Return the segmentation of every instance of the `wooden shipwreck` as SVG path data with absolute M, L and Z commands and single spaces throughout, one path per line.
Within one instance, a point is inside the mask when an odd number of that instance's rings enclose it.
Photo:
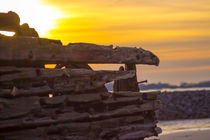
M 105 46 L 85 43 L 71 43 L 65 46 L 60 41 L 40 38 L 32 34 L 32 38 L 26 30 L 26 34 L 17 34 L 11 37 L 0 35 L 0 140 L 40 140 L 44 139 L 51 140 L 142 140 L 146 137 L 155 136 L 161 133 L 161 129 L 156 126 L 157 120 L 155 114 L 155 110 L 159 109 L 161 104 L 157 99 L 159 92 L 139 92 L 136 74 L 136 64 L 159 65 L 159 58 L 149 51 L 138 48 Z M 125 68 L 118 71 L 94 71 L 88 64 L 103 64 L 107 63 L 120 64 L 125 64 Z M 16 31 L 20 33 L 18 25 L 12 26 L 1 24 L 0 30 Z M 114 81 L 114 91 L 109 93 L 103 84 Z M 58 64 L 54 69 L 49 69 L 45 68 L 45 64 Z M 0 20 L 4 18 L 4 23 L 8 23 L 7 14 L 1 13 Z

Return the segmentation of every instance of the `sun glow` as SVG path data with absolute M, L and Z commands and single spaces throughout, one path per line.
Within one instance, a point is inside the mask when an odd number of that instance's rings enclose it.
M 28 23 L 30 27 L 35 28 L 38 32 L 40 36 L 48 37 L 49 35 L 49 31 L 54 28 L 56 28 L 55 20 L 66 16 L 63 13 L 59 12 L 59 10 L 54 7 L 49 6 L 42 3 L 41 4 L 41 0 L 0 0 L 1 5 L 0 6 L 0 12 L 4 12 L 13 11 L 17 13 L 20 17 L 21 21 L 21 24 L 26 23 Z
M 0 31 L 0 35 L 1 34 L 8 36 L 12 36 L 16 33 L 12 32 L 4 31 Z

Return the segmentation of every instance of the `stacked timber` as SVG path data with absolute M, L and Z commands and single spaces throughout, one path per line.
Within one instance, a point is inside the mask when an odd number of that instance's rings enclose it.
M 136 75 L 135 64 L 140 64 L 159 65 L 159 60 L 155 55 L 148 51 L 138 48 L 120 47 L 106 46 L 83 43 L 75 43 L 64 46 L 60 41 L 31 37 L 14 36 L 14 37 L 0 36 L 0 131 L 0 140 L 7 140 L 11 139 L 20 140 L 38 140 L 42 139 L 57 140 L 138 140 L 142 140 L 146 137 L 154 136 L 161 132 L 161 129 L 156 126 L 157 122 L 155 111 L 160 108 L 160 102 L 157 98 L 159 92 L 151 92 L 143 93 L 128 88 L 121 91 L 119 87 L 118 90 L 113 92 L 108 92 L 103 84 L 113 81 L 123 81 L 132 79 L 136 80 Z M 124 71 L 94 71 L 88 65 L 88 63 L 125 63 L 128 68 Z M 52 69 L 48 69 L 43 66 L 46 64 L 57 64 L 56 68 Z

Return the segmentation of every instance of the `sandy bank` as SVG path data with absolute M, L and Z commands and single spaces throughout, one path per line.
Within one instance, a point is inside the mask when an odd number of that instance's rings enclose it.
M 180 130 L 173 132 L 163 133 L 165 134 L 160 134 L 159 137 L 155 137 L 144 139 L 147 140 L 209 140 L 210 138 L 210 128 L 203 128 L 201 129 L 194 129 L 184 130 Z

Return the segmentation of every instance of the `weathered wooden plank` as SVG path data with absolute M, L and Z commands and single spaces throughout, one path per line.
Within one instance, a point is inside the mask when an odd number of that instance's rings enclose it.
M 21 97 L 21 98 L 9 100 L 8 99 L 0 98 L 0 104 L 4 105 L 3 106 L 0 110 L 0 120 L 4 120 L 8 119 L 17 118 L 23 116 L 25 116 L 31 113 L 32 113 L 33 110 L 39 110 L 41 108 L 40 105 L 39 101 L 39 97 L 31 97 L 29 98 L 25 97 Z
M 154 136 L 154 133 L 150 131 L 141 130 L 139 131 L 135 131 L 128 133 L 118 136 L 118 139 L 121 140 L 137 140 L 147 137 Z
M 94 93 L 96 94 L 85 94 L 75 95 L 71 95 L 67 96 L 67 103 L 88 103 L 97 101 L 101 101 L 101 97 L 100 94 Z
M 0 89 L 0 97 L 3 97 L 10 98 L 24 96 L 38 96 L 51 94 L 53 90 L 48 86 L 44 86 L 40 87 L 32 87 L 28 89 L 19 89 L 15 87 L 14 87 L 11 89 Z
M 66 98 L 68 97 L 64 96 L 56 96 L 51 98 L 47 97 L 40 97 L 40 104 L 44 107 L 48 107 L 46 108 L 53 107 L 59 107 L 60 105 L 64 105 L 66 102 Z
M 73 122 L 69 123 L 65 123 L 53 125 L 45 127 L 45 131 L 46 130 L 48 134 L 66 135 L 72 136 L 70 135 L 74 134 L 72 135 L 77 136 L 80 135 L 78 136 L 84 135 L 82 136 L 87 136 L 89 132 L 91 127 L 90 126 L 90 122 Z
M 103 119 L 107 118 L 116 117 L 127 115 L 130 115 L 141 112 L 139 108 L 135 105 L 131 105 L 129 106 L 128 106 L 118 109 L 102 113 L 95 114 L 90 116 L 92 119 Z
M 128 97 L 114 98 L 110 98 L 106 100 L 103 101 L 103 104 L 106 106 L 107 110 L 112 110 L 123 106 L 135 104 L 140 104 L 142 101 L 142 99 L 137 96 L 135 97 Z
M 43 107 L 57 107 L 61 105 L 63 105 L 70 104 L 68 105 L 77 104 L 81 104 L 94 102 L 98 102 L 102 100 L 100 93 L 97 93 L 93 94 L 90 93 L 86 94 L 79 94 L 69 95 L 55 96 L 51 98 L 47 97 L 40 97 L 40 102 Z
M 9 81 L 21 79 L 32 79 L 37 77 L 38 75 L 37 71 L 36 70 L 36 69 L 31 68 L 21 69 L 16 68 L 8 70 L 8 73 L 10 74 L 4 74 L 3 76 L 3 73 L 0 77 L 0 82 L 4 82 Z M 8 69 L 7 67 L 5 71 L 3 71 L 4 69 L 4 67 L 0 68 L 2 69 L 1 72 L 4 73 L 2 72 L 6 73 L 7 68 Z
M 13 70 L 8 70 L 8 68 L 4 68 L 7 70 L 2 70 L 0 71 L 4 73 L 7 71 L 9 72 L 13 71 L 13 72 L 9 74 L 5 74 L 1 75 L 0 78 L 0 86 L 4 86 L 6 82 L 8 87 L 12 87 L 12 89 L 1 89 L 0 97 L 28 96 L 35 95 L 39 95 L 43 94 L 47 95 L 53 92 L 53 93 L 57 94 L 71 92 L 79 92 L 83 91 L 96 89 L 104 86 L 105 83 L 112 81 L 115 79 L 125 79 L 129 77 L 131 77 L 135 75 L 135 71 L 128 71 L 124 72 L 114 71 L 95 71 L 84 69 L 51 69 L 23 68 L 13 68 Z M 34 84 L 38 84 L 38 82 L 41 86 L 44 82 L 46 86 L 38 88 L 33 88 Z M 26 89 L 21 89 L 24 87 Z
M 32 128 L 45 126 L 49 126 L 54 124 L 58 124 L 72 122 L 82 121 L 87 120 L 89 119 L 89 115 L 88 113 L 84 113 L 70 112 L 71 113 L 59 114 L 56 118 L 52 119 L 51 117 L 40 118 L 32 119 L 28 119 L 11 121 L 11 123 L 8 123 L 0 122 L 0 130 L 3 131 L 7 131 L 9 129 L 16 129 L 14 130 L 23 129 L 27 129 Z
M 89 131 L 91 133 L 96 132 L 95 136 L 100 134 L 97 132 L 101 132 L 105 129 L 113 128 L 118 127 L 132 123 L 138 122 L 143 120 L 144 118 L 141 116 L 127 116 L 125 117 L 114 118 L 103 120 L 98 121 L 80 122 L 75 122 L 59 124 L 51 126 L 47 128 L 49 134 L 50 133 L 61 133 L 62 131 L 66 131 L 69 133 L 79 134 L 88 135 Z
M 20 68 L 15 67 L 11 66 L 3 66 L 5 67 L 1 67 L 0 72 L 1 77 L 2 75 L 16 73 L 21 71 L 19 70 Z
M 152 91 L 150 92 L 142 92 L 143 96 L 142 94 L 143 99 L 151 100 L 155 100 L 159 97 L 157 96 L 161 94 L 161 91 Z
M 148 111 L 149 110 L 154 110 L 154 111 L 160 108 L 161 106 L 161 102 L 158 100 L 152 100 L 154 101 L 149 101 L 145 103 L 140 105 L 140 110 Z
M 121 108 L 115 110 L 109 111 L 102 113 L 95 114 L 90 116 L 91 119 L 103 119 L 107 118 L 123 116 L 127 115 L 131 115 L 143 112 L 144 111 L 152 110 L 156 110 L 160 108 L 160 101 L 149 101 L 151 102 L 147 102 L 143 104 L 137 105 L 131 105 L 125 106 Z
M 91 139 L 87 137 L 89 136 L 66 136 L 62 138 L 65 140 L 89 140 Z
M 129 97 L 113 98 L 111 97 L 107 99 L 103 99 L 103 94 L 105 93 L 93 93 L 89 92 L 91 93 L 79 94 L 74 94 L 58 96 L 54 96 L 53 98 L 43 97 L 40 98 L 41 105 L 44 107 L 49 108 L 61 106 L 66 105 L 70 106 L 75 107 L 76 110 L 82 112 L 87 111 L 94 114 L 97 112 L 100 112 L 113 110 L 121 107 L 124 106 L 141 103 L 141 99 L 140 101 L 139 97 Z
M 0 64 L 5 66 L 8 65 L 27 65 L 32 64 L 30 65 L 41 64 L 57 64 L 80 63 L 123 63 L 142 64 L 157 65 L 159 64 L 159 60 L 157 56 L 150 52 L 142 49 L 127 47 L 119 47 L 113 48 L 113 46 L 105 46 L 92 44 L 82 43 L 75 43 L 64 46 L 51 40 L 39 38 L 21 37 L 2 37 L 0 40 Z
M 142 93 L 140 92 L 124 91 L 120 91 L 118 92 L 114 92 L 111 94 L 115 97 L 134 97 L 139 96 L 137 97 L 142 97 Z
M 21 129 L 17 131 L 13 131 L 11 130 L 2 132 L 4 131 L 1 131 L 0 133 L 0 138 L 4 140 L 4 139 L 19 140 L 39 140 L 43 138 L 46 133 L 46 131 L 42 128 L 34 128 L 36 129 L 21 130 Z
M 122 116 L 133 115 L 140 112 L 148 110 L 154 110 L 159 107 L 157 106 L 159 105 L 158 102 L 152 101 L 149 102 L 138 106 L 134 105 L 127 106 L 116 110 L 91 115 L 87 113 L 76 113 L 76 112 L 61 114 L 57 116 L 55 120 L 53 119 L 48 118 L 39 120 L 39 119 L 34 120 L 32 121 L 20 122 L 11 124 L 1 125 L 0 128 L 11 127 L 32 127 L 46 125 L 58 123 L 60 123 L 72 121 L 92 120 L 100 120 L 109 118 Z M 1 112 L 3 119 L 9 118 L 18 116 L 19 114 L 15 116 L 14 116 L 15 112 L 19 113 L 23 112 L 24 113 L 30 113 L 33 109 L 37 109 L 41 108 L 39 106 L 39 100 L 32 98 L 35 105 L 37 104 L 38 106 L 34 107 L 35 106 L 29 106 L 29 105 L 32 101 L 28 99 L 28 101 L 26 98 L 22 98 L 23 101 L 21 101 L 22 105 L 16 105 L 14 104 L 21 100 L 18 100 L 17 98 L 17 102 L 7 103 L 7 107 L 8 105 L 10 109 L 6 108 L 3 110 Z M 27 111 L 25 106 L 29 107 Z M 11 111 L 14 112 L 13 114 L 10 114 Z M 8 115 L 12 115 L 13 116 L 8 116 Z M 90 100 L 85 100 L 88 101 Z M 14 111 L 11 110 L 13 109 Z
M 144 119 L 142 116 L 128 116 L 110 119 L 104 120 L 96 121 L 77 122 L 78 120 L 79 121 L 78 116 L 77 114 L 67 113 L 68 114 L 63 114 L 56 119 L 58 120 L 52 120 L 37 119 L 26 123 L 25 121 L 21 121 L 10 123 L 1 123 L 0 130 L 2 130 L 1 132 L 7 132 L 8 129 L 16 131 L 16 135 L 20 135 L 18 134 L 22 132 L 22 129 L 26 130 L 25 129 L 37 127 L 41 129 L 42 129 L 42 134 L 56 134 L 61 135 L 67 132 L 70 134 L 74 133 L 74 135 L 88 135 L 88 133 L 92 133 L 96 136 L 100 134 L 94 132 L 100 132 L 106 128 L 108 129 L 122 126 L 141 121 Z M 80 117 L 81 120 L 85 121 L 84 118 Z M 72 122 L 70 121 L 72 120 L 76 120 L 76 122 Z M 35 132 L 33 135 L 35 136 Z
M 95 131 L 99 130 L 97 131 L 102 131 L 108 128 L 115 128 L 121 126 L 128 125 L 136 123 L 141 122 L 145 119 L 144 118 L 142 115 L 134 115 L 130 116 L 121 116 L 117 118 L 113 118 L 96 121 L 93 121 L 89 124 L 91 124 L 91 130 Z
M 57 115 L 56 119 L 48 118 L 50 117 L 42 118 L 30 119 L 18 120 L 4 123 L 5 122 L 0 122 L 0 130 L 15 129 L 24 129 L 38 127 L 45 126 L 49 126 L 53 124 L 59 124 L 71 122 L 75 122 L 82 121 L 82 122 L 87 121 L 85 122 L 92 120 L 92 121 L 96 119 L 106 119 L 102 116 L 101 116 L 98 118 L 91 117 L 88 113 L 81 113 L 72 112 L 68 113 L 62 114 Z M 125 122 L 121 124 L 130 123 L 128 122 L 138 121 L 144 119 L 140 116 L 136 117 L 132 117 L 132 118 L 127 117 L 122 118 L 124 119 Z M 115 124 L 119 124 L 120 126 L 120 122 L 123 121 L 123 120 L 119 118 L 120 119 L 115 119 Z M 93 122 L 92 125 L 97 124 L 103 124 L 103 122 Z M 109 122 L 112 120 L 105 120 L 105 122 Z M 103 127 L 111 126 L 108 124 Z M 113 120 L 112 121 L 113 123 Z
M 65 138 L 73 140 L 71 139 L 79 140 L 77 139 L 88 140 L 93 139 L 97 140 L 106 139 L 113 139 L 126 138 L 131 138 L 130 135 L 134 132 L 138 132 L 138 136 L 135 135 L 137 138 L 142 137 L 142 135 L 151 136 L 147 134 L 150 132 L 153 136 L 155 132 L 152 132 L 153 128 L 156 125 L 152 124 L 140 124 L 121 126 L 115 126 L 115 128 L 113 128 L 101 129 L 98 125 L 99 130 L 92 129 L 93 125 L 92 123 L 88 123 L 84 122 L 82 123 L 70 123 L 60 124 L 43 127 L 35 128 L 37 129 L 21 130 L 13 131 L 9 133 L 7 132 L 0 132 L 0 137 L 8 138 L 12 139 L 20 139 L 20 138 L 24 140 L 28 139 L 30 140 L 35 139 L 39 139 L 44 137 L 50 139 L 56 138 L 58 139 Z M 134 135 L 132 135 L 132 139 L 133 137 Z
M 113 92 L 113 96 L 116 97 L 135 97 L 137 96 L 143 99 L 150 100 L 156 100 L 159 94 L 160 96 L 161 92 L 159 91 L 144 92 L 138 92 L 124 91 L 120 91 L 118 92 Z
M 8 67 L 2 67 L 0 73 L 8 73 L 6 74 L 1 74 L 0 77 L 0 82 L 12 81 L 16 80 L 33 79 L 33 80 L 38 79 L 44 79 L 60 77 L 67 77 L 71 78 L 76 77 L 91 77 L 96 78 L 95 80 L 97 80 L 97 78 L 98 77 L 105 81 L 110 81 L 109 79 L 113 80 L 114 79 L 124 79 L 132 77 L 135 75 L 135 71 L 127 71 L 123 72 L 117 71 L 104 71 L 106 70 L 98 71 L 94 71 L 86 69 L 53 69 L 35 68 L 26 68 Z
M 138 124 L 128 125 L 117 127 L 117 126 L 114 128 L 104 129 L 100 134 L 101 137 L 104 138 L 108 138 L 117 136 L 122 138 L 123 137 L 124 137 L 123 135 L 131 133 L 129 132 L 138 131 L 148 131 L 150 132 L 155 126 L 155 124 L 151 123 L 147 124 Z M 121 136 L 120 135 L 120 134 L 124 134 Z

